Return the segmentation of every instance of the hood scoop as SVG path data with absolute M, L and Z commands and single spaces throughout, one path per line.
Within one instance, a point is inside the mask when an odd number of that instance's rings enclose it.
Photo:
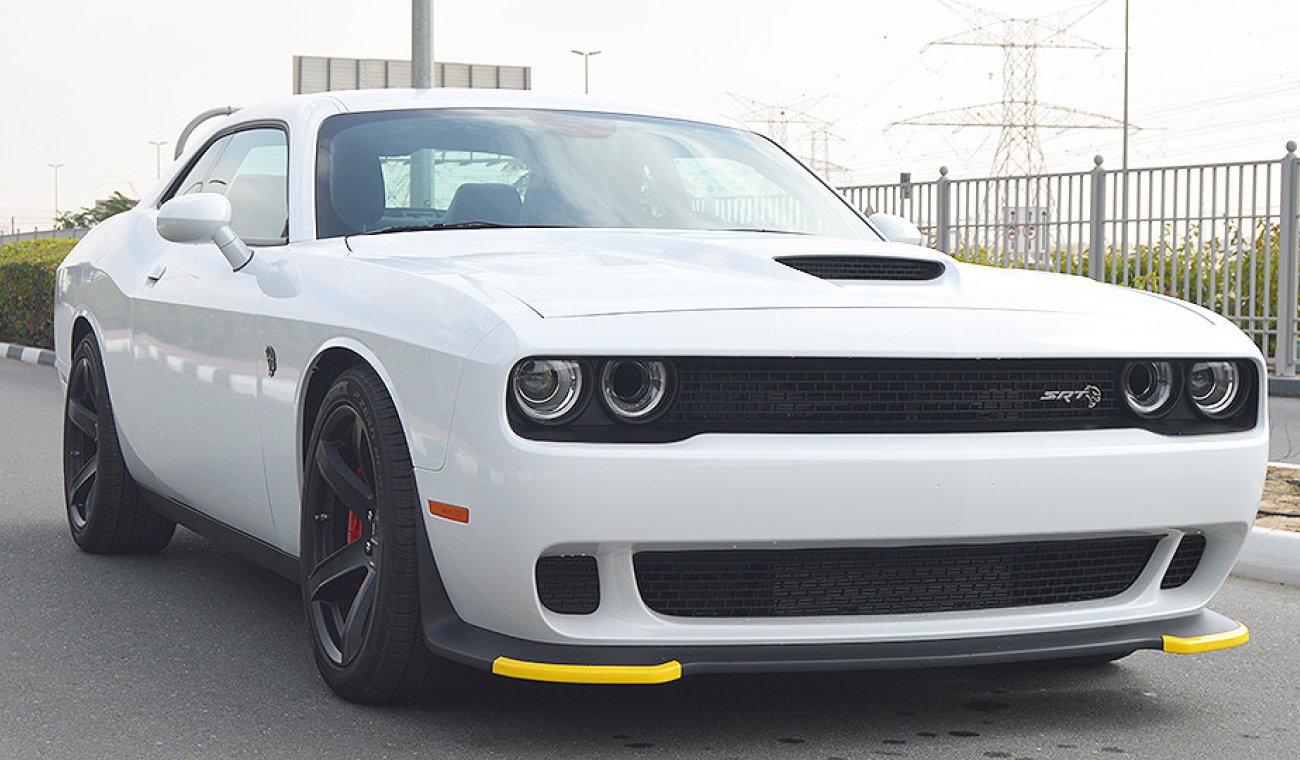
M 815 277 L 828 280 L 886 281 L 924 281 L 936 279 L 944 273 L 944 264 L 934 261 L 896 257 L 864 256 L 792 256 L 775 258 L 777 262 Z

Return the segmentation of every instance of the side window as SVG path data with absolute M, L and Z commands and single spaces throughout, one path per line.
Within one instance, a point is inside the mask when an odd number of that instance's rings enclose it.
M 233 135 L 216 141 L 210 146 L 193 166 L 178 185 L 174 195 L 181 195 L 202 192 L 204 187 L 204 183 L 212 169 L 232 139 Z
M 231 227 L 238 236 L 250 245 L 278 245 L 286 242 L 288 234 L 287 195 L 287 145 L 285 132 L 274 128 L 260 128 L 236 132 L 218 140 L 209 147 L 177 186 L 175 195 L 204 192 L 226 195 L 232 206 Z
M 285 133 L 277 128 L 244 130 L 231 135 L 230 142 L 214 165 L 204 185 L 204 192 L 225 194 L 232 206 L 232 229 L 247 243 L 255 245 L 275 245 L 287 242 L 287 146 Z

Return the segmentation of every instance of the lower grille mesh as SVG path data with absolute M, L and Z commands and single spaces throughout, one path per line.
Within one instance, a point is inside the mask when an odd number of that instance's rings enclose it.
M 587 555 L 542 556 L 535 565 L 535 578 L 539 599 L 546 608 L 556 613 L 569 614 L 591 614 L 598 608 L 600 599 L 597 563 L 595 557 Z
M 635 573 L 642 599 L 649 608 L 663 615 L 694 617 L 781 617 L 835 615 L 874 615 L 974 610 L 1086 601 L 1118 595 L 1130 587 L 1145 568 L 1158 541 L 1156 537 L 1119 538 L 970 545 L 837 549 L 702 551 L 647 551 L 634 554 Z
M 1188 534 L 1183 537 L 1177 548 L 1161 584 L 1162 589 L 1178 588 L 1187 583 L 1195 572 L 1201 560 L 1206 544 L 1206 537 L 1202 534 Z

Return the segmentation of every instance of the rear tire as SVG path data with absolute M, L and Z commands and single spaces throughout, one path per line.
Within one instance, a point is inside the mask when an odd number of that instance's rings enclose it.
M 100 554 L 155 553 L 166 547 L 174 532 L 175 523 L 153 512 L 142 500 L 138 489 L 127 471 L 119 443 L 100 352 L 93 334 L 84 337 L 74 350 L 65 400 L 65 421 L 63 441 L 64 485 L 68 519 L 73 540 L 85 552 Z
M 429 652 L 423 641 L 417 559 L 421 546 L 418 532 L 424 529 L 408 446 L 395 407 L 380 378 L 367 366 L 345 370 L 324 396 L 310 439 L 304 479 L 301 543 L 304 600 L 316 663 L 328 686 L 346 700 L 369 704 L 409 703 L 459 694 L 470 671 L 465 667 Z

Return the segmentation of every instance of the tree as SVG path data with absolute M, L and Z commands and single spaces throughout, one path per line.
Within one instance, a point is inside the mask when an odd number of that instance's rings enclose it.
M 133 208 L 139 201 L 124 196 L 120 191 L 115 191 L 107 198 L 97 200 L 93 206 L 83 208 L 79 211 L 70 211 L 61 213 L 56 216 L 57 227 L 62 229 L 89 228 L 108 218 Z

